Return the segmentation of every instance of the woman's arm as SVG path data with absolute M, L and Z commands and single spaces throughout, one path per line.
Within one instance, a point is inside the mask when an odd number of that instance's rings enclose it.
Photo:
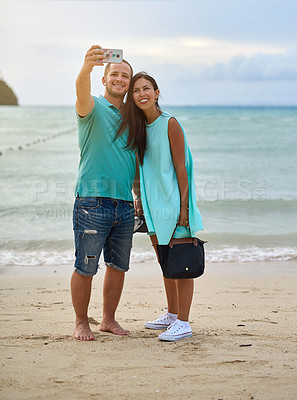
M 137 152 L 135 152 L 136 156 L 136 169 L 135 178 L 133 184 L 133 191 L 136 197 L 134 203 L 135 211 L 135 215 L 139 215 L 143 214 L 141 199 L 140 186 L 139 164 L 139 161 Z
M 189 196 L 188 181 L 188 177 L 185 165 L 185 150 L 184 135 L 181 127 L 175 118 L 170 118 L 168 126 L 168 134 L 173 162 L 177 177 L 180 195 L 180 216 L 178 221 L 179 225 L 188 226 L 189 224 L 188 218 L 189 212 L 188 198 Z

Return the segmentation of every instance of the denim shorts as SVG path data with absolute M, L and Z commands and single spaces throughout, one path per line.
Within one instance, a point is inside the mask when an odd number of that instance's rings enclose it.
M 75 243 L 75 269 L 77 273 L 86 276 L 92 276 L 97 273 L 99 260 L 102 250 L 105 264 L 117 270 L 126 272 L 129 268 L 129 262 L 131 249 L 134 224 L 134 209 L 133 202 L 116 199 L 100 197 L 77 197 L 75 201 L 73 213 L 73 224 Z

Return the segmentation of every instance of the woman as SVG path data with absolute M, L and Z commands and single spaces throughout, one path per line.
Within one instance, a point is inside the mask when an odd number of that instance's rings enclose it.
M 137 196 L 135 207 L 138 213 L 143 211 L 151 240 L 153 245 L 160 244 L 168 244 L 173 234 L 175 238 L 190 237 L 203 228 L 200 214 L 196 204 L 196 198 L 193 171 L 192 158 L 183 129 L 177 120 L 169 114 L 161 111 L 158 102 L 160 92 L 154 78 L 141 71 L 132 78 L 122 122 L 118 132 L 119 136 L 128 125 L 129 129 L 128 147 L 137 150 L 139 159 L 140 186 L 141 198 Z M 189 315 L 194 289 L 193 279 L 183 279 L 175 280 L 163 278 L 164 282 L 168 306 L 168 312 L 154 321 L 145 322 L 145 327 L 151 329 L 168 329 L 158 336 L 160 340 L 175 341 L 192 336 L 192 332 L 189 322 Z

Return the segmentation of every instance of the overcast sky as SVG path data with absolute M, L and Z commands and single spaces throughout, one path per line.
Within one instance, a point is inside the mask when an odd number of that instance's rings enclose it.
M 85 53 L 92 44 L 98 44 L 104 47 L 122 48 L 126 59 L 134 66 L 134 72 L 145 70 L 156 78 L 160 88 L 162 97 L 161 104 L 176 105 L 221 104 L 297 104 L 297 0 L 221 0 L 145 1 L 80 1 L 0 0 L 0 67 L 1 75 L 17 94 L 21 105 L 73 105 L 75 101 L 74 83 L 83 61 Z M 92 73 L 92 92 L 96 95 L 103 93 L 101 82 L 103 67 L 97 67 Z

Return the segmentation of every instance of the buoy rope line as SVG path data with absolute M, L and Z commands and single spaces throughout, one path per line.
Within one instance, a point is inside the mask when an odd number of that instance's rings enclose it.
M 16 150 L 23 150 L 25 149 L 41 143 L 50 141 L 62 136 L 72 133 L 75 129 L 76 131 L 76 127 L 72 127 L 72 128 L 56 133 L 52 135 L 47 136 L 41 139 L 40 137 L 32 142 L 29 142 L 24 145 L 20 145 L 16 147 L 10 147 L 2 151 L 0 151 L 0 156 L 4 155 L 3 151 L 4 152 L 10 152 Z

